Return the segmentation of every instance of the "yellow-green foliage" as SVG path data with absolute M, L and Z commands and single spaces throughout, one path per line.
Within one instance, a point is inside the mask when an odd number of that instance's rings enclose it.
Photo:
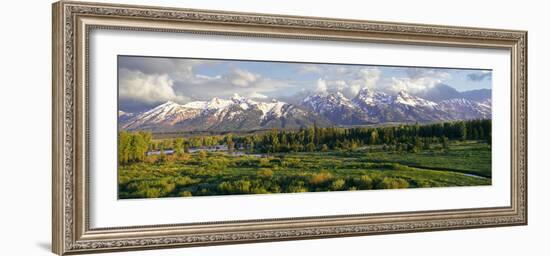
M 331 183 L 330 188 L 331 190 L 335 190 L 335 191 L 344 189 L 345 185 L 345 180 L 341 179 L 336 179 Z
M 118 159 L 119 163 L 124 164 L 131 162 L 144 161 L 146 156 L 147 151 L 151 142 L 152 136 L 150 132 L 136 132 L 132 133 L 128 132 L 120 132 L 118 136 Z
M 259 166 L 262 167 L 269 167 L 270 165 L 270 159 L 266 157 L 261 157 L 263 158 L 260 158 L 259 162 Z
M 331 180 L 333 179 L 333 175 L 329 172 L 325 171 L 321 171 L 321 172 L 313 174 L 310 178 L 309 181 L 310 184 L 314 185 L 318 185 L 326 183 Z
M 378 188 L 383 189 L 392 189 L 407 188 L 409 187 L 409 183 L 405 180 L 401 178 L 394 178 L 386 177 L 378 184 Z
M 344 191 L 375 189 L 390 189 L 482 185 L 491 185 L 491 178 L 474 177 L 465 175 L 460 172 L 473 173 L 476 169 L 466 169 L 469 167 L 476 168 L 489 159 L 490 150 L 484 143 L 464 141 L 450 144 L 449 150 L 444 152 L 439 149 L 432 149 L 428 152 L 419 153 L 403 152 L 388 152 L 381 149 L 358 149 L 354 151 L 340 151 L 274 154 L 267 156 L 235 155 L 218 152 L 201 152 L 166 155 L 164 161 L 160 160 L 160 155 L 146 156 L 142 162 L 138 161 L 119 165 L 119 198 L 144 198 L 250 194 L 277 193 L 292 193 L 326 191 Z M 421 165 L 436 165 L 444 167 L 460 166 L 465 169 L 456 171 L 425 167 Z M 414 167 L 408 166 L 407 163 L 414 163 Z M 469 158 L 467 163 L 461 157 Z M 371 151 L 367 156 L 367 150 Z
M 193 194 L 189 191 L 184 191 L 179 194 L 181 197 L 191 197 L 192 195 Z
M 356 184 L 357 188 L 362 189 L 372 189 L 373 187 L 373 179 L 368 175 L 363 175 L 359 177 L 353 179 L 355 184 Z
M 257 173 L 257 176 L 263 178 L 269 178 L 273 177 L 273 171 L 271 169 L 267 168 L 260 168 Z

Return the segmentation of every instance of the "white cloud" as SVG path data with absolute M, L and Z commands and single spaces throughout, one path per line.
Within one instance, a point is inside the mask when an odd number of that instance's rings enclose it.
M 323 93 L 338 91 L 351 98 L 356 96 L 360 89 L 365 87 L 390 92 L 405 90 L 412 92 L 418 92 L 429 88 L 450 78 L 450 74 L 441 69 L 415 68 L 386 68 L 373 66 L 318 64 L 297 64 L 293 69 L 293 73 L 272 73 L 277 76 L 271 77 L 270 70 L 262 70 L 261 74 L 252 72 L 239 64 L 233 64 L 222 61 L 210 61 L 186 59 L 120 57 L 119 62 L 119 67 L 121 71 L 120 84 L 120 97 L 150 104 L 170 100 L 184 103 L 191 100 L 205 100 L 215 97 L 230 97 L 234 92 L 251 98 L 264 99 L 278 95 L 290 95 L 294 93 L 298 93 L 299 89 Z
M 322 73 L 323 71 L 318 65 L 310 64 L 302 64 L 304 65 L 299 65 L 297 71 L 301 74 L 313 73 L 316 74 Z
M 248 95 L 249 98 L 258 99 L 267 99 L 268 97 L 268 96 L 257 92 L 253 92 L 249 94 Z
M 342 80 L 336 80 L 328 82 L 334 87 L 335 87 L 335 89 L 339 91 L 344 89 L 349 86 L 348 85 L 346 81 Z
M 387 77 L 376 82 L 378 89 L 391 93 L 395 93 L 401 91 L 406 91 L 414 93 L 422 92 L 431 88 L 451 78 L 451 74 L 443 70 L 439 69 L 417 68 L 405 68 L 406 76 L 392 77 Z
M 121 73 L 120 81 L 121 85 L 120 92 L 120 97 L 125 99 L 148 104 L 158 103 L 169 100 L 185 103 L 192 100 L 205 100 L 215 97 L 230 97 L 234 92 L 243 95 L 251 95 L 258 99 L 267 97 L 264 93 L 280 90 L 289 86 L 291 82 L 267 78 L 244 69 L 236 68 L 226 69 L 224 73 L 214 74 L 202 74 L 196 70 L 198 66 L 218 65 L 214 62 L 186 59 L 148 58 L 120 57 L 119 62 Z
M 445 79 L 450 78 L 450 74 L 446 71 L 442 69 L 430 68 L 406 68 L 405 70 L 408 76 L 412 79 L 424 78 L 429 77 L 435 79 Z
M 429 89 L 443 82 L 451 77 L 451 75 L 444 71 L 433 69 L 422 69 L 418 68 L 407 70 L 408 77 L 392 77 L 389 83 L 385 89 L 394 92 L 403 91 L 407 91 L 413 93 L 421 92 Z
M 366 87 L 371 88 L 378 86 L 378 83 L 382 74 L 381 70 L 375 67 L 357 67 L 335 67 L 327 69 L 326 70 L 325 76 L 317 81 L 316 88 L 316 92 L 337 91 L 342 93 L 347 97 L 354 98 L 361 89 Z
M 168 75 L 146 74 L 139 71 L 125 69 L 121 69 L 119 75 L 120 75 L 119 86 L 119 96 L 123 99 L 135 99 L 147 103 L 151 103 L 162 102 L 170 100 L 177 101 L 183 101 L 184 97 L 176 95 L 173 86 L 174 86 L 174 82 Z
M 358 94 L 362 87 L 356 84 L 355 85 L 351 85 L 346 88 L 345 89 L 343 93 L 345 95 L 348 97 L 354 97 Z
M 232 71 L 227 77 L 231 84 L 238 87 L 249 87 L 254 85 L 254 83 L 258 81 L 260 77 L 260 75 L 252 73 L 248 71 L 241 69 L 233 69 Z
M 362 87 L 374 88 L 377 84 L 382 74 L 381 70 L 377 68 L 362 68 L 359 72 L 362 84 Z
M 341 66 L 335 68 L 335 73 L 339 75 L 343 75 L 348 74 L 351 70 L 349 68 Z
M 174 86 L 176 93 L 184 95 L 195 100 L 206 100 L 215 97 L 229 97 L 235 93 L 247 96 L 251 95 L 259 99 L 267 97 L 265 93 L 284 90 L 286 88 L 293 86 L 292 81 L 287 81 L 268 78 L 244 69 L 234 68 L 227 71 L 227 73 L 214 76 L 210 76 L 201 74 L 193 74 L 185 79 L 180 80 L 174 79 Z
M 320 92 L 339 91 L 350 97 L 354 96 L 362 87 L 375 85 L 379 78 L 381 72 L 376 68 L 368 68 L 357 66 L 327 65 L 319 64 L 301 64 L 296 66 L 296 73 L 301 74 L 318 74 L 323 77 L 316 81 L 296 80 L 292 78 L 283 79 L 266 77 L 237 66 L 231 66 L 223 71 L 214 75 L 201 73 L 206 67 L 218 65 L 222 62 L 188 59 L 164 58 L 120 57 L 119 62 L 120 69 L 137 71 L 131 75 L 136 76 L 131 84 L 125 81 L 128 91 L 121 93 L 121 97 L 125 97 L 146 103 L 157 102 L 164 100 L 205 100 L 215 96 L 220 97 L 229 97 L 234 93 L 254 97 L 258 99 L 264 99 L 269 95 L 285 92 L 289 89 L 294 90 L 298 87 Z M 157 88 L 153 90 L 152 84 L 156 84 Z
M 146 74 L 156 74 L 160 75 L 165 74 L 169 74 L 173 79 L 180 80 L 186 79 L 194 76 L 193 69 L 195 66 L 207 63 L 205 60 L 191 59 L 162 58 L 148 58 L 127 56 L 123 56 L 118 59 L 119 69 L 138 70 Z
M 200 74 L 196 74 L 195 77 L 199 79 L 212 80 L 222 79 L 220 75 L 214 76 L 209 76 Z
M 322 93 L 327 92 L 328 86 L 327 88 L 327 84 L 325 80 L 321 78 L 320 77 L 317 81 L 317 85 L 316 90 L 317 92 L 321 92 Z

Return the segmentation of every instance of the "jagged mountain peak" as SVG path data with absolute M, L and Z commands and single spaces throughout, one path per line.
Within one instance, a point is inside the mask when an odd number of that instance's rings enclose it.
M 331 92 L 329 93 L 319 93 L 308 96 L 302 100 L 301 105 L 305 106 L 314 110 L 315 111 L 325 112 L 326 111 L 333 111 L 334 109 L 345 108 L 353 108 L 351 101 L 347 98 L 340 92 Z
M 365 88 L 361 88 L 358 92 L 356 97 L 363 96 L 367 96 L 371 97 L 374 96 L 375 92 L 376 93 L 378 92 L 367 87 L 363 87 Z
M 136 116 L 120 124 L 121 128 L 127 130 L 142 130 L 147 129 L 157 131 L 186 130 L 249 130 L 278 127 L 298 127 L 310 125 L 316 122 L 325 123 L 327 121 L 319 120 L 319 115 L 311 115 L 295 106 L 281 101 L 261 102 L 255 101 L 248 98 L 237 95 L 233 95 L 230 99 L 226 99 L 215 97 L 206 101 L 194 101 L 182 105 L 174 102 L 166 102 Z
M 181 105 L 173 101 L 169 100 L 164 103 L 157 106 L 154 108 L 161 109 L 159 108 L 174 107 L 178 107 Z
M 359 105 L 360 106 L 367 105 L 387 104 L 391 103 L 392 99 L 393 98 L 389 95 L 383 92 L 373 90 L 366 87 L 361 89 L 353 100 L 355 104 Z
M 436 103 L 422 98 L 418 97 L 412 95 L 406 91 L 403 90 L 399 92 L 398 93 L 395 99 L 395 103 L 407 105 L 412 106 L 429 107 L 433 107 L 437 105 Z
M 453 113 L 455 119 L 468 119 L 487 118 L 491 118 L 492 115 L 491 110 L 491 106 L 486 104 L 481 103 L 471 100 L 463 98 L 457 98 L 453 99 L 444 100 L 438 103 L 438 107 L 442 110 L 449 113 Z
M 230 100 L 232 100 L 234 102 L 239 103 L 249 101 L 249 99 L 238 94 L 239 93 L 235 93 L 231 96 Z
M 329 97 L 333 97 L 339 99 L 347 99 L 340 91 L 336 91 L 336 92 L 329 93 Z
M 300 105 L 314 113 L 317 113 L 322 115 L 336 125 L 352 125 L 350 124 L 365 122 L 365 117 L 359 108 L 355 106 L 351 100 L 346 97 L 340 92 L 332 92 L 328 93 L 320 93 L 308 96 L 301 101 Z
M 228 98 L 213 97 L 207 100 L 189 102 L 185 104 L 179 104 L 173 101 L 168 101 L 142 113 L 136 114 L 126 114 L 119 111 L 119 124 L 122 129 L 131 130 L 139 130 L 148 129 L 157 131 L 174 130 L 249 130 L 273 128 L 300 127 L 316 123 L 324 125 L 360 125 L 390 122 L 427 122 L 487 118 L 491 118 L 491 103 L 490 98 L 482 102 L 473 101 L 464 97 L 448 99 L 438 102 L 428 100 L 406 91 L 402 91 L 392 95 L 379 91 L 363 87 L 352 100 L 339 92 L 328 92 L 307 94 L 296 104 L 291 104 L 275 99 L 266 102 L 258 101 L 236 94 Z

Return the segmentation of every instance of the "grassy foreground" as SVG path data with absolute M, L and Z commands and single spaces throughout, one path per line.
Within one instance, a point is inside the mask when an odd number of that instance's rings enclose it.
M 204 152 L 190 153 L 179 156 L 167 156 L 169 161 L 142 162 L 119 165 L 119 199 L 221 195 L 283 193 L 385 189 L 491 185 L 491 150 L 487 143 L 474 141 L 452 141 L 448 149 L 436 148 L 419 152 L 403 152 L 387 151 L 376 145 L 350 151 L 277 153 L 262 157 L 245 155 L 238 156 L 225 153 L 208 153 Z

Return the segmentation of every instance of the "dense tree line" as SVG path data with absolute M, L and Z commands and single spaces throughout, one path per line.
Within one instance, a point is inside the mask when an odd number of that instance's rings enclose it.
M 314 126 L 293 131 L 274 129 L 267 133 L 240 137 L 232 139 L 238 147 L 250 152 L 265 153 L 288 152 L 301 152 L 324 151 L 338 149 L 348 150 L 368 145 L 383 145 L 397 149 L 401 147 L 405 150 L 427 148 L 433 143 L 440 143 L 446 148 L 449 140 L 484 140 L 491 144 L 491 120 L 471 120 L 467 121 L 461 121 L 419 125 L 420 124 L 379 127 L 368 127 L 346 128 L 333 127 L 323 128 Z
M 160 159 L 165 158 L 164 151 L 169 149 L 178 156 L 188 153 L 190 148 L 214 147 L 224 145 L 229 153 L 237 150 L 249 153 L 260 153 L 264 154 L 290 152 L 305 152 L 339 150 L 351 150 L 370 145 L 382 145 L 385 150 L 406 151 L 417 151 L 430 148 L 432 144 L 437 143 L 444 148 L 448 148 L 449 140 L 483 140 L 491 145 L 491 120 L 469 120 L 419 125 L 421 124 L 374 127 L 359 127 L 353 128 L 331 127 L 322 128 L 315 125 L 297 130 L 287 130 L 273 129 L 266 132 L 247 135 L 214 135 L 158 140 L 153 140 L 151 132 L 119 132 L 118 145 L 119 164 L 144 161 L 148 151 L 160 151 Z

